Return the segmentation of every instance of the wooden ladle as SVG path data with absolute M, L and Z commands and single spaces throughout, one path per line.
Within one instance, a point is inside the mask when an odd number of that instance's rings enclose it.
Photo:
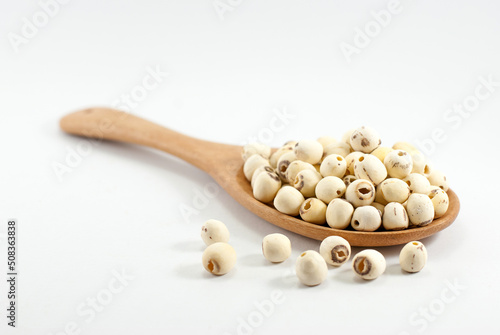
M 341 230 L 309 223 L 297 218 L 286 215 L 279 212 L 271 206 L 261 203 L 254 198 L 250 184 L 246 179 L 243 173 L 243 161 L 241 157 L 242 147 L 238 146 L 211 142 L 197 139 L 181 134 L 127 113 L 108 108 L 90 108 L 69 114 L 61 119 L 60 126 L 67 133 L 86 137 L 125 142 L 143 145 L 164 151 L 180 158 L 206 172 L 237 201 L 242 205 L 263 219 L 277 226 L 304 236 L 318 240 L 322 240 L 331 235 L 338 235 L 348 240 L 352 246 L 385 246 L 402 244 L 427 237 L 449 226 L 454 221 L 458 214 L 460 206 L 458 197 L 452 190 L 448 191 L 450 206 L 445 216 L 435 220 L 427 226 L 399 231 L 387 231 L 363 232 L 348 230 Z

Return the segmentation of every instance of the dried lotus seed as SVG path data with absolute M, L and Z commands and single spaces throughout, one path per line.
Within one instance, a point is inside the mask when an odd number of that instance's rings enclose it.
M 279 263 L 284 261 L 290 257 L 291 253 L 291 243 L 287 236 L 279 233 L 273 233 L 275 234 L 270 234 L 264 237 L 262 244 L 262 249 L 264 257 L 271 262 L 275 263 Z
M 356 275 L 363 279 L 368 280 L 376 279 L 378 277 L 385 271 L 386 267 L 386 262 L 384 256 L 379 252 L 375 250 L 371 249 L 365 249 L 354 256 L 352 263 L 352 268 Z
M 340 266 L 348 261 L 350 257 L 351 253 L 351 248 L 349 242 L 343 238 L 339 236 L 329 236 L 322 241 L 320 245 L 320 253 L 327 263 L 334 266 Z
M 213 244 L 217 242 L 228 242 L 229 240 L 230 234 L 227 228 L 224 223 L 218 220 L 210 219 L 205 222 L 201 229 L 201 237 L 204 242 L 207 246 Z
M 423 269 L 427 261 L 428 256 L 427 251 L 425 247 L 421 242 L 417 241 L 413 241 L 406 244 L 402 249 L 400 253 L 399 260 L 402 269 L 407 272 L 413 273 L 418 272 Z
M 307 286 L 315 286 L 321 284 L 325 280 L 327 275 L 328 269 L 327 265 L 324 259 L 318 252 L 311 250 L 307 250 L 300 255 L 297 259 L 295 268 L 297 276 L 301 283 Z
M 229 244 L 222 242 L 218 242 L 208 246 L 203 253 L 202 258 L 202 263 L 205 269 L 212 274 L 217 275 L 223 275 L 229 272 L 234 266 L 236 262 L 236 253 L 234 249 Z

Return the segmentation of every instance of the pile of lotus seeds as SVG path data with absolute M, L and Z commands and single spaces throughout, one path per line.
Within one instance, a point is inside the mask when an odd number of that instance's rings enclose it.
M 295 265 L 296 274 L 300 282 L 307 286 L 315 286 L 320 284 L 326 279 L 328 271 L 328 264 L 338 267 L 348 262 L 351 256 L 351 247 L 348 241 L 338 236 L 329 236 L 322 241 L 319 247 L 319 252 L 312 250 L 303 251 L 297 259 Z M 207 247 L 202 256 L 202 262 L 205 269 L 210 273 L 216 275 L 223 275 L 229 272 L 236 263 L 236 252 L 229 243 L 229 231 L 222 221 L 214 220 L 209 220 L 202 226 L 201 236 Z M 354 256 L 352 262 L 352 270 L 359 277 L 366 280 L 373 280 L 380 276 L 386 269 L 386 260 L 381 253 L 373 249 L 365 249 Z M 278 232 L 264 237 L 262 243 L 262 253 L 267 260 L 273 263 L 282 263 L 291 256 L 291 243 L 288 237 Z M 402 270 L 412 273 L 419 272 L 425 265 L 427 261 L 427 252 L 425 246 L 420 241 L 413 241 L 406 244 L 400 252 L 399 262 Z
M 273 153 L 270 147 L 262 144 L 254 143 L 244 146 L 242 156 L 244 162 L 243 171 L 245 176 L 251 183 L 254 197 L 258 200 L 273 206 L 280 212 L 288 215 L 300 217 L 304 221 L 320 225 L 328 224 L 331 228 L 344 229 L 350 227 L 358 231 L 397 230 L 425 226 L 445 214 L 449 206 L 448 187 L 445 175 L 431 166 L 424 155 L 410 143 L 399 142 L 390 147 L 381 146 L 382 142 L 377 132 L 365 126 L 349 131 L 338 141 L 332 137 L 326 136 L 313 140 L 290 141 Z

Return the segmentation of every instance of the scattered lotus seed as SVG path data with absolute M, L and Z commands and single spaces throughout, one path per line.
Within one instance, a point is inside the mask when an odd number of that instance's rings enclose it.
M 367 180 L 362 179 L 358 179 L 353 182 L 347 187 L 345 195 L 346 200 L 350 202 L 354 207 L 366 206 L 374 202 L 375 196 L 375 188 L 372 183 Z
M 409 219 L 406 210 L 402 204 L 397 202 L 391 202 L 385 206 L 382 223 L 383 223 L 383 227 L 387 230 L 400 230 L 408 228 L 409 224 Z
M 315 164 L 320 162 L 323 154 L 323 146 L 318 141 L 310 140 L 301 140 L 295 145 L 294 152 L 298 160 L 300 160 L 311 164 Z
M 333 155 L 326 156 L 322 162 L 320 166 L 320 172 L 323 177 L 332 176 L 338 177 L 340 178 L 344 176 L 346 171 L 346 163 L 345 159 L 341 156 L 336 154 L 331 154 Z
M 372 206 L 362 206 L 355 209 L 351 221 L 351 225 L 355 230 L 360 231 L 372 232 L 376 230 L 380 227 L 382 222 L 380 213 L 378 209 Z
M 229 240 L 230 234 L 227 228 L 224 223 L 218 220 L 210 219 L 204 223 L 204 224 L 201 228 L 201 237 L 206 245 L 210 245 L 219 242 L 228 242 Z
M 300 255 L 297 259 L 295 268 L 296 270 L 296 274 L 301 283 L 307 286 L 315 286 L 321 284 L 325 280 L 327 275 L 328 269 L 327 265 L 324 259 L 318 252 L 311 250 L 307 250 Z
M 278 192 L 274 200 L 274 207 L 280 212 L 288 215 L 295 216 L 299 216 L 299 211 L 302 204 L 305 200 L 304 196 L 295 188 L 287 185 L 281 188 Z
M 387 170 L 385 166 L 379 159 L 374 156 L 369 154 L 364 155 L 359 157 L 357 161 L 354 164 L 354 168 L 355 176 L 359 179 L 365 179 L 370 181 L 376 186 L 386 179 L 387 175 Z
M 371 128 L 363 126 L 359 128 L 352 132 L 350 139 L 350 144 L 353 150 L 358 151 L 365 153 L 369 153 L 376 149 L 381 143 L 381 139 L 377 132 Z
M 408 152 L 401 150 L 395 150 L 389 153 L 388 153 L 384 160 L 384 163 L 387 169 L 388 175 L 391 177 L 400 179 L 404 178 L 410 174 L 413 168 L 413 164 L 411 156 Z
M 434 206 L 432 201 L 428 195 L 420 194 L 412 194 L 409 198 L 406 207 L 407 213 L 409 217 L 410 222 L 415 226 L 425 226 L 429 224 L 433 221 L 434 217 Z
M 402 249 L 400 253 L 399 260 L 401 267 L 404 271 L 412 273 L 419 272 L 425 265 L 427 261 L 427 251 L 425 247 L 421 242 L 417 241 L 413 241 L 406 244 Z
M 351 248 L 349 242 L 343 238 L 339 236 L 329 236 L 322 241 L 320 245 L 320 253 L 327 263 L 334 266 L 340 266 L 348 261 L 350 257 L 351 253 Z
M 322 201 L 316 198 L 309 198 L 303 202 L 300 208 L 299 212 L 301 217 L 304 221 L 316 224 L 324 224 L 326 221 L 326 213 L 327 205 Z
M 229 272 L 234 266 L 236 262 L 236 253 L 234 249 L 229 244 L 222 242 L 218 242 L 208 246 L 203 253 L 202 258 L 202 263 L 205 269 L 209 272 L 215 275 L 223 275 Z
M 333 199 L 342 197 L 346 191 L 346 187 L 344 182 L 340 178 L 332 176 L 328 176 L 320 180 L 316 186 L 315 191 L 316 197 L 326 203 L 324 204 L 329 204 Z
M 264 237 L 262 244 L 262 249 L 264 257 L 271 262 L 275 263 L 279 263 L 284 261 L 290 257 L 291 253 L 291 243 L 287 236 L 279 233 L 273 233 L 275 234 L 270 234 Z
M 381 275 L 385 271 L 386 267 L 386 262 L 384 256 L 379 252 L 375 250 L 371 249 L 365 249 L 354 256 L 352 263 L 352 268 L 357 276 L 363 279 L 367 280 L 371 280 L 375 279 Z

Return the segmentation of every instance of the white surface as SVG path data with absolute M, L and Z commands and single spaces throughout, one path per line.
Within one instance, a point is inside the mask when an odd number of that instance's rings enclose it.
M 355 30 L 373 20 L 370 12 L 387 8 L 388 1 L 231 1 L 235 7 L 221 20 L 210 1 L 70 1 L 16 53 L 8 40 L 8 32 L 20 34 L 24 19 L 40 11 L 37 1 L 2 1 L 0 13 L 0 95 L 2 103 L 0 133 L 2 158 L 0 180 L 1 227 L 12 216 L 20 222 L 20 304 L 19 327 L 14 333 L 6 327 L 2 311 L 2 334 L 61 334 L 72 321 L 80 334 L 194 333 L 236 334 L 242 319 L 255 318 L 258 327 L 245 332 L 258 334 L 310 332 L 396 334 L 439 334 L 447 330 L 459 333 L 500 330 L 496 318 L 500 308 L 498 244 L 500 229 L 498 214 L 498 160 L 500 86 L 467 118 L 444 119 L 446 111 L 473 94 L 481 76 L 500 81 L 500 5 L 491 1 L 402 1 L 402 12 L 348 63 L 340 50 L 340 42 L 353 42 Z M 347 129 L 364 124 L 377 128 L 387 146 L 398 140 L 421 141 L 440 127 L 447 137 L 431 154 L 434 164 L 444 171 L 463 204 L 459 218 L 450 228 L 424 241 L 430 258 L 421 274 L 402 275 L 397 261 L 400 247 L 378 248 L 387 258 L 387 273 L 370 283 L 355 279 L 348 265 L 330 270 L 326 282 L 315 288 L 302 287 L 292 273 L 295 259 L 303 250 L 319 248 L 319 243 L 274 227 L 247 211 L 219 189 L 219 193 L 186 221 L 180 213 L 181 206 L 192 206 L 197 194 L 213 182 L 206 174 L 169 155 L 112 142 L 93 145 L 90 153 L 59 181 L 51 165 L 64 162 L 69 151 L 75 149 L 83 140 L 63 134 L 57 127 L 60 116 L 85 106 L 110 105 L 141 83 L 149 68 L 159 67 L 170 74 L 132 113 L 193 136 L 228 143 L 242 143 L 267 132 L 277 108 L 293 114 L 287 125 L 274 132 L 269 144 L 278 145 L 288 139 L 311 138 L 326 134 L 340 137 Z M 239 260 L 231 274 L 216 278 L 203 271 L 200 260 L 204 244 L 198 234 L 202 223 L 212 217 L 226 222 Z M 269 265 L 261 254 L 261 238 L 271 232 L 287 233 L 293 243 L 292 257 L 283 264 Z M 90 321 L 86 299 L 107 297 L 105 291 L 117 270 L 135 277 Z M 260 321 L 256 304 L 281 292 L 284 301 Z M 448 290 L 446 282 L 456 282 L 465 287 L 455 294 Z M 6 286 L 2 280 L 0 304 L 4 305 Z M 420 312 L 430 308 L 429 322 Z M 3 227 L 1 250 L 6 250 Z M 5 272 L 4 251 L 0 268 Z

